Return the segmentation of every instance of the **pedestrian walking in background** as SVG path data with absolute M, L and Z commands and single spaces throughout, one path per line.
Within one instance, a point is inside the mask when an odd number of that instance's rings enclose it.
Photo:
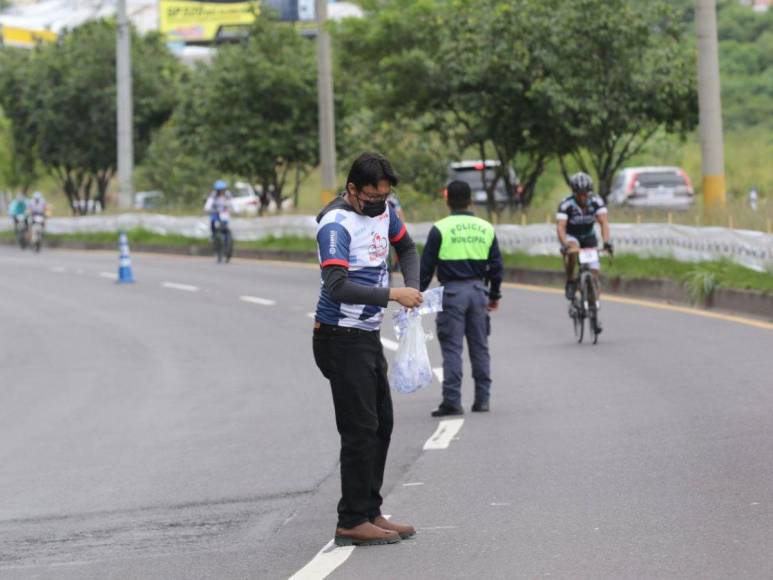
M 342 496 L 338 504 L 338 522 L 335 534 L 336 545 L 368 545 L 393 543 L 416 535 L 413 526 L 388 521 L 381 513 L 382 498 L 380 494 L 393 425 L 393 410 L 385 360 L 379 332 L 385 307 L 390 299 L 408 308 L 420 306 L 422 299 L 419 289 L 419 256 L 405 226 L 387 200 L 398 179 L 388 160 L 380 155 L 366 152 L 355 160 L 348 175 L 345 192 L 325 207 L 318 216 L 317 244 L 321 268 L 322 286 L 315 316 L 313 347 L 315 362 L 331 385 L 337 426 L 341 441 L 340 463 Z M 402 263 L 405 288 L 389 288 L 387 260 L 390 245 L 396 249 Z
M 488 342 L 490 327 L 489 313 L 498 309 L 503 271 L 503 264 L 493 226 L 485 220 L 474 216 L 471 210 L 472 201 L 470 185 L 461 181 L 453 181 L 448 185 L 445 196 L 451 215 L 435 223 L 431 229 L 422 255 L 420 288 L 423 292 L 430 284 L 437 268 L 438 281 L 445 287 L 443 298 L 443 310 L 436 316 L 437 336 L 441 347 L 443 362 L 442 402 L 431 416 L 463 415 L 461 386 L 462 382 L 462 359 L 463 341 L 466 336 L 471 361 L 475 388 L 475 398 L 471 409 L 476 412 L 488 412 L 491 382 Z

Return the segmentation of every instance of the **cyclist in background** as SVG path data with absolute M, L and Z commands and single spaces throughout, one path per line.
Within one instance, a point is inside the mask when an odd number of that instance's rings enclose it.
M 27 200 L 23 193 L 17 193 L 16 197 L 11 202 L 8 207 L 8 214 L 12 221 L 15 228 L 17 223 L 23 221 L 26 225 L 27 205 Z
M 594 226 L 597 221 L 600 225 L 604 249 L 612 254 L 613 248 L 611 243 L 607 209 L 602 198 L 593 194 L 593 179 L 585 173 L 579 172 L 570 177 L 569 182 L 572 194 L 560 202 L 556 217 L 557 221 L 557 233 L 564 258 L 566 277 L 566 298 L 572 302 L 576 289 L 574 273 L 578 253 L 568 252 L 569 249 L 596 248 L 598 244 Z M 590 265 L 596 286 L 600 293 L 599 277 L 600 263 L 596 261 Z
M 399 257 L 394 249 L 390 247 L 390 250 L 388 258 L 388 262 L 389 282 L 392 283 L 392 274 L 401 271 L 399 260 Z M 403 209 L 395 193 L 393 191 L 387 198 L 387 203 L 401 221 L 405 224 L 405 217 Z
M 230 212 L 232 209 L 231 199 L 232 195 L 228 188 L 228 182 L 224 180 L 216 180 L 213 185 L 213 191 L 210 192 L 204 206 L 204 211 L 208 213 L 210 218 L 210 226 L 213 240 L 215 236 L 215 225 L 220 219 L 220 212 Z
M 48 204 L 40 191 L 35 191 L 32 198 L 27 205 L 27 211 L 31 217 L 40 216 L 47 217 Z

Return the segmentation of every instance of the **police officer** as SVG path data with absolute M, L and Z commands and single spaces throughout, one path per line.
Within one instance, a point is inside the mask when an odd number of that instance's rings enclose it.
M 322 286 L 315 316 L 313 350 L 316 364 L 331 384 L 337 426 L 341 440 L 340 464 L 342 497 L 338 504 L 338 522 L 334 541 L 338 545 L 369 545 L 393 543 L 412 537 L 415 533 L 413 526 L 386 519 L 381 512 L 382 498 L 380 494 L 393 424 L 392 404 L 387 376 L 387 366 L 379 336 L 384 309 L 390 300 L 410 308 L 420 305 L 422 298 L 418 289 L 419 257 L 405 226 L 386 200 L 398 179 L 387 158 L 373 153 L 365 153 L 356 159 L 348 175 L 345 193 L 326 206 L 318 216 L 317 244 L 321 268 Z M 390 288 L 388 282 L 387 259 L 390 245 L 395 248 L 402 262 L 406 288 Z
M 489 412 L 490 374 L 490 359 L 488 347 L 489 313 L 498 308 L 503 270 L 503 264 L 493 226 L 485 220 L 475 217 L 471 210 L 471 190 L 467 182 L 453 181 L 447 187 L 445 199 L 452 215 L 439 221 L 431 228 L 421 259 L 420 290 L 425 290 L 430 284 L 436 268 L 438 280 L 444 286 L 443 311 L 437 314 L 437 333 L 443 356 L 443 371 L 442 402 L 431 416 L 463 415 L 461 396 L 463 338 L 466 337 L 475 381 L 475 398 L 472 410 L 476 412 Z

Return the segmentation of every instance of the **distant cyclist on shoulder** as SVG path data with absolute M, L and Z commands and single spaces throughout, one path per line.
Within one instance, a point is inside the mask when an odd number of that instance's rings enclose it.
M 18 193 L 15 199 L 11 201 L 8 207 L 8 214 L 12 221 L 15 235 L 17 242 L 22 249 L 26 248 L 27 241 L 28 225 L 27 208 L 28 200 L 22 193 Z
M 217 180 L 213 185 L 213 191 L 211 191 L 205 203 L 204 211 L 208 213 L 210 217 L 210 226 L 213 239 L 215 235 L 216 224 L 220 219 L 221 212 L 228 212 L 232 211 L 232 195 L 228 188 L 228 183 L 224 180 Z
M 32 198 L 27 205 L 27 211 L 31 217 L 39 216 L 46 217 L 48 208 L 47 202 L 40 191 L 35 191 Z
M 15 199 L 11 201 L 8 207 L 8 213 L 15 227 L 18 222 L 24 222 L 26 225 L 27 205 L 27 198 L 22 193 L 18 193 Z
M 612 253 L 613 247 L 609 240 L 610 234 L 607 209 L 602 198 L 593 194 L 593 179 L 585 173 L 579 172 L 571 176 L 569 182 L 572 193 L 560 203 L 556 217 L 557 221 L 557 233 L 561 246 L 561 251 L 564 256 L 566 276 L 566 298 L 572 302 L 576 291 L 574 273 L 577 260 L 577 249 L 582 248 L 596 248 L 598 244 L 594 226 L 597 221 L 600 225 L 604 249 Z M 600 262 L 590 264 L 596 287 L 600 293 L 599 279 Z

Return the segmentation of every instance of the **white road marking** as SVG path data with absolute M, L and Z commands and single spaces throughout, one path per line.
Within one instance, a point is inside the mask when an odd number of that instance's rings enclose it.
M 459 527 L 455 525 L 450 525 L 448 526 L 443 526 L 421 527 L 417 529 L 424 531 L 429 530 L 440 530 L 455 529 Z
M 266 306 L 272 306 L 277 303 L 273 300 L 251 296 L 245 296 L 247 295 L 238 297 L 240 300 L 246 302 Z
M 512 504 L 508 502 L 493 502 L 489 505 L 497 507 L 500 506 L 509 506 Z
M 195 292 L 200 289 L 196 286 L 185 284 L 170 282 L 162 282 L 162 287 L 172 289 L 191 292 Z
M 50 271 L 56 273 L 62 273 L 66 271 L 66 268 L 60 266 L 50 267 Z
M 315 314 L 314 312 L 310 312 L 306 314 L 306 316 L 312 319 L 315 319 Z
M 412 482 L 408 483 L 404 483 L 403 485 L 404 487 L 415 486 L 422 486 L 425 484 L 422 482 Z
M 115 280 L 119 277 L 116 273 L 108 272 L 101 272 L 100 271 L 99 276 L 105 278 Z
M 444 376 L 442 367 L 437 367 L 432 369 L 436 377 L 442 385 L 443 381 Z
M 383 338 L 381 338 L 381 342 L 384 347 L 385 348 L 392 351 L 396 351 L 398 348 L 399 344 L 396 342 L 389 339 Z
M 354 550 L 354 546 L 337 547 L 333 540 L 326 544 L 309 563 L 293 575 L 289 580 L 321 580 L 327 577 L 347 560 Z
M 447 449 L 451 441 L 459 431 L 464 423 L 464 419 L 449 419 L 440 421 L 436 430 L 430 438 L 424 443 L 423 450 L 432 450 Z

